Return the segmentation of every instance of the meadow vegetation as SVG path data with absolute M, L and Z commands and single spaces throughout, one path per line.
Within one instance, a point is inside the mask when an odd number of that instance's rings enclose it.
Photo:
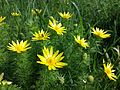
M 120 86 L 120 31 L 119 33 L 120 25 L 120 0 L 0 0 L 0 90 L 119 90 Z

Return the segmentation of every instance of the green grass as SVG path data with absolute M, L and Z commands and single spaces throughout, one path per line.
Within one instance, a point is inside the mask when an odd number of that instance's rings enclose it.
M 120 1 L 118 0 L 59 0 L 0 0 L 0 16 L 4 16 L 7 18 L 4 20 L 5 24 L 0 27 L 0 73 L 5 72 L 4 79 L 14 82 L 9 86 L 0 86 L 1 90 L 59 90 L 115 90 L 119 90 L 120 84 L 119 86 L 120 80 L 119 76 L 120 70 L 119 71 L 120 65 L 120 55 L 119 53 L 120 49 L 120 35 L 119 31 L 120 27 L 119 28 L 120 22 Z M 63 62 L 69 63 L 67 64 L 69 65 L 55 71 L 53 70 L 49 71 L 46 65 L 39 64 L 35 62 L 39 60 L 37 54 L 42 55 L 42 50 L 44 46 L 48 47 L 52 46 L 54 47 L 54 51 L 59 50 L 60 52 L 64 52 L 64 58 Z M 23 53 L 19 54 L 15 52 L 9 51 L 7 47 L 12 40 L 14 41 L 19 40 L 19 41 L 24 40 L 28 40 L 32 48 Z M 54 16 L 53 17 L 64 25 L 67 29 L 67 33 L 66 33 L 61 36 L 57 35 L 55 31 L 51 30 L 48 26 L 50 16 Z M 103 58 L 107 62 L 111 62 L 114 66 L 115 74 L 119 78 L 115 81 L 110 80 L 104 72 L 103 63 Z M 107 30 L 111 35 L 111 37 L 106 39 L 99 39 L 91 33 L 91 28 L 98 27 L 102 29 Z M 50 33 L 50 39 L 45 41 L 32 41 L 33 33 L 42 29 Z M 90 46 L 90 47 L 86 49 L 77 44 L 74 39 L 75 35 L 80 35 L 81 37 L 86 39 Z M 64 12 L 64 11 L 72 13 L 74 15 L 68 20 L 64 20 L 59 16 L 58 12 Z M 41 14 L 36 15 L 32 15 L 31 10 L 36 8 L 42 10 Z M 10 14 L 13 12 L 17 12 L 21 13 L 21 17 L 14 17 Z M 88 77 L 91 75 L 93 76 L 94 80 L 90 80 Z M 10 87 L 10 89 L 6 88 Z

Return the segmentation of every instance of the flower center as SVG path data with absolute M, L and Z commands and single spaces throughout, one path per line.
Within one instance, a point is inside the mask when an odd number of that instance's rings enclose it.
M 47 61 L 48 66 L 53 66 L 57 63 L 56 62 L 54 59 L 50 58 L 48 58 Z
M 106 68 L 105 72 L 107 73 L 105 74 L 111 74 L 111 70 L 112 69 Z
M 20 53 L 22 49 L 19 45 L 18 47 L 17 45 L 16 50 L 19 54 Z
M 98 36 L 103 36 L 103 32 L 98 32 Z
M 68 17 L 69 19 L 69 15 L 65 14 L 67 15 L 62 16 L 67 19 Z
M 54 29 L 58 31 L 59 29 L 59 27 L 57 25 L 53 28 L 56 28 Z
M 44 34 L 40 34 L 39 33 L 38 38 L 40 38 L 40 39 L 44 37 Z

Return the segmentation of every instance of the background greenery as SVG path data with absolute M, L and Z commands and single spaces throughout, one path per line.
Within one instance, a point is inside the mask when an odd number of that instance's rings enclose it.
M 119 76 L 120 70 L 120 62 L 119 64 L 120 56 L 119 52 L 120 42 L 120 34 L 119 30 L 120 20 L 120 0 L 0 0 L 0 16 L 5 16 L 6 18 L 5 20 L 6 24 L 0 27 L 0 73 L 4 72 L 5 74 L 4 78 L 8 80 L 13 82 L 13 84 L 17 85 L 18 89 L 25 90 L 83 90 L 119 90 L 120 84 L 120 80 Z M 38 59 L 37 54 L 42 54 L 43 46 L 54 46 L 54 50 L 60 50 L 60 52 L 64 52 L 65 57 L 63 61 L 68 63 L 68 66 L 65 67 L 56 71 L 48 71 L 46 66 L 37 64 L 36 62 Z M 11 43 L 12 40 L 16 41 L 17 40 L 28 40 L 31 44 L 32 48 L 26 52 L 21 54 L 17 54 L 7 49 L 8 43 Z M 67 27 L 67 33 L 62 36 L 59 36 L 54 32 L 48 28 L 48 21 L 50 16 L 52 16 L 56 19 L 62 22 L 65 27 Z M 116 71 L 116 75 L 118 76 L 118 80 L 115 82 L 108 79 L 103 70 L 103 64 L 102 66 L 103 57 L 107 61 L 109 58 L 113 64 Z M 35 42 L 31 41 L 32 34 L 33 32 L 43 29 L 50 32 L 51 34 L 50 40 L 46 41 Z M 109 31 L 112 37 L 107 39 L 102 40 L 98 40 L 90 33 L 92 27 L 98 27 Z M 75 43 L 73 35 L 77 35 L 78 34 L 83 37 L 87 38 L 90 44 L 90 48 L 84 49 Z M 60 18 L 57 12 L 65 12 L 63 11 L 69 12 L 74 14 L 71 19 L 66 21 Z M 31 10 L 37 8 L 43 11 L 38 15 L 32 15 Z M 18 17 L 14 17 L 10 14 L 13 12 L 20 12 L 22 16 Z M 93 76 L 94 80 L 90 80 L 88 77 L 91 75 Z M 96 39 L 98 42 L 95 42 Z M 6 89 L 4 90 L 10 90 Z M 10 89 L 11 90 L 15 89 Z

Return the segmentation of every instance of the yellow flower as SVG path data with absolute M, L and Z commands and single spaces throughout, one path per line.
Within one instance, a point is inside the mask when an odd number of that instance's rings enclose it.
M 64 57 L 63 55 L 62 57 L 63 53 L 63 52 L 59 54 L 58 55 L 59 51 L 58 49 L 54 54 L 53 52 L 53 48 L 51 45 L 50 51 L 48 48 L 44 47 L 43 52 L 43 56 L 39 55 L 36 55 L 39 57 L 40 61 L 37 61 L 37 63 L 43 64 L 49 67 L 47 68 L 50 70 L 54 69 L 52 70 L 56 70 L 56 68 L 64 68 L 62 67 L 67 65 L 67 63 L 65 63 L 61 62 Z
M 27 40 L 23 42 L 23 40 L 19 43 L 18 39 L 16 43 L 13 41 L 12 40 L 12 44 L 9 43 L 10 46 L 7 46 L 9 50 L 14 51 L 16 51 L 18 53 L 24 52 L 25 51 L 31 48 L 32 47 L 27 47 L 31 44 L 28 43 L 27 45 Z
M 5 80 L 3 80 L 4 73 L 0 74 L 0 86 L 2 84 L 3 85 L 7 84 L 8 85 L 12 84 L 12 82 Z
M 110 37 L 110 34 L 106 34 L 107 32 L 103 30 L 96 27 L 96 31 L 93 27 L 93 32 L 91 32 L 97 36 L 101 37 L 102 38 L 106 38 Z
M 90 46 L 88 44 L 86 41 L 86 39 L 85 41 L 83 37 L 81 40 L 79 35 L 77 35 L 77 37 L 74 36 L 76 42 L 80 44 L 81 46 L 85 48 Z
M 0 16 L 0 23 L 7 17 L 4 17 Z
M 64 13 L 58 12 L 58 13 L 62 18 L 67 19 L 71 18 L 72 16 L 73 15 L 68 12 L 66 13 L 65 11 Z
M 42 10 L 40 9 L 41 10 L 37 9 L 32 9 L 32 14 L 37 15 L 35 14 L 40 14 Z
M 114 73 L 115 71 L 116 70 L 112 70 L 113 66 L 111 63 L 107 63 L 107 66 L 103 61 L 104 71 L 107 75 L 110 80 L 112 80 L 116 81 L 117 77 Z
M 49 20 L 49 26 L 48 27 L 56 31 L 58 35 L 63 35 L 63 33 L 66 33 L 65 29 L 66 30 L 65 27 L 62 27 L 62 24 L 61 23 L 58 23 L 58 21 L 56 21 L 53 17 L 50 17 L 51 18 L 51 20 Z M 52 20 L 52 21 L 51 21 Z
M 11 13 L 12 16 L 21 16 L 21 14 L 16 12 Z
M 43 30 L 39 31 L 37 32 L 39 33 L 35 32 L 36 33 L 32 35 L 35 36 L 31 39 L 36 40 L 45 40 L 49 39 L 50 34 L 46 32 L 45 32 Z

